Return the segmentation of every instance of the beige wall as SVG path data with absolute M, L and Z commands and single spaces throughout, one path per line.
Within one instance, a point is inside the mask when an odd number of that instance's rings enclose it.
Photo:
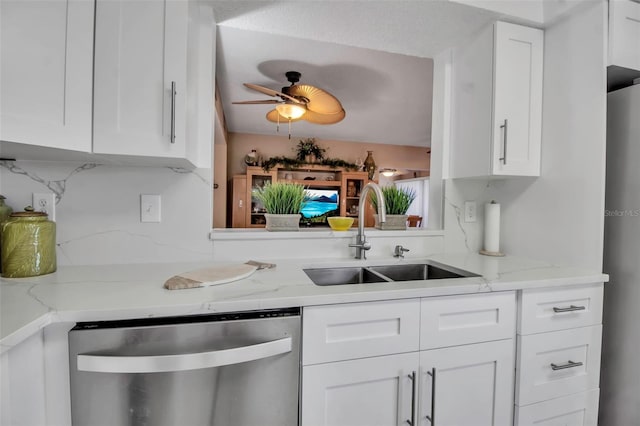
M 373 156 L 378 168 L 395 168 L 399 170 L 419 170 L 424 172 L 429 170 L 429 149 L 425 147 L 404 146 L 370 143 L 350 142 L 318 139 L 317 142 L 320 147 L 327 149 L 326 158 L 338 158 L 350 162 L 355 163 L 358 158 L 365 159 L 368 150 L 373 151 Z M 228 165 L 227 174 L 229 179 L 235 174 L 240 174 L 245 172 L 244 156 L 254 148 L 265 159 L 275 156 L 295 157 L 295 147 L 301 138 L 293 138 L 289 140 L 287 136 L 265 135 L 238 133 L 229 133 L 227 156 Z

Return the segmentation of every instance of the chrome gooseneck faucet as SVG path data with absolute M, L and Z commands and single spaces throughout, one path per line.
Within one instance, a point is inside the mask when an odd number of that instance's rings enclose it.
M 364 231 L 365 213 L 365 205 L 369 191 L 373 190 L 375 192 L 378 203 L 378 209 L 377 213 L 379 217 L 379 222 L 382 223 L 386 221 L 386 208 L 382 191 L 380 187 L 375 182 L 370 182 L 364 186 L 360 195 L 358 215 L 358 231 L 355 244 L 349 244 L 349 247 L 355 247 L 356 249 L 355 259 L 366 259 L 366 255 L 365 252 L 371 248 L 371 244 L 367 243 Z

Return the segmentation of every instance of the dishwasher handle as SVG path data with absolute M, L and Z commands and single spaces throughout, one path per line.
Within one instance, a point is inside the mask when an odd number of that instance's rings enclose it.
M 168 355 L 132 356 L 77 354 L 77 370 L 82 371 L 108 373 L 151 373 L 184 371 L 230 365 L 267 358 L 272 356 L 292 352 L 292 337 L 288 337 L 280 339 L 242 347 L 204 352 Z

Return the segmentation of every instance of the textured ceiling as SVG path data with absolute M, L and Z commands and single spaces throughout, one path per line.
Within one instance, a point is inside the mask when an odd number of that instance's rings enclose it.
M 274 134 L 276 125 L 265 120 L 265 114 L 273 107 L 266 105 L 232 105 L 231 101 L 273 99 L 245 88 L 242 83 L 252 83 L 278 90 L 288 84 L 284 75 L 285 71 L 294 70 L 302 72 L 301 83 L 316 86 L 333 93 L 342 103 L 348 115 L 342 122 L 332 125 L 316 125 L 300 121 L 292 124 L 292 138 L 313 137 L 327 139 L 423 146 L 429 145 L 431 132 L 432 56 L 462 41 L 496 18 L 494 14 L 478 9 L 445 1 L 430 0 L 362 1 L 301 1 L 292 2 L 270 1 L 216 1 L 214 12 L 218 25 L 217 78 L 229 130 L 235 132 Z M 286 123 L 280 127 L 280 133 L 287 135 Z

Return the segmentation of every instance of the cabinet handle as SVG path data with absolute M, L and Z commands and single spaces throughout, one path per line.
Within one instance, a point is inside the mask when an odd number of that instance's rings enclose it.
M 408 375 L 409 378 L 412 382 L 412 388 L 411 411 L 411 418 L 410 420 L 406 420 L 406 423 L 411 426 L 416 426 L 415 422 L 416 390 L 416 372 L 414 371 L 413 370 L 412 374 Z
M 570 360 L 567 360 L 569 361 L 565 364 L 558 365 L 553 363 L 550 364 L 551 368 L 553 371 L 571 368 L 578 367 L 583 365 L 583 362 L 574 362 Z
M 432 370 L 427 372 L 427 375 L 431 376 L 432 383 L 431 390 L 431 406 L 430 415 L 424 417 L 431 423 L 431 426 L 435 426 L 435 402 L 436 380 L 436 371 L 435 366 Z
M 500 126 L 500 129 L 504 129 L 503 132 L 503 157 L 499 158 L 500 162 L 501 160 L 505 166 L 507 163 L 507 137 L 508 125 L 508 121 L 509 120 L 505 119 L 504 124 Z
M 172 80 L 171 85 L 171 120 L 170 139 L 170 143 L 175 143 L 175 135 L 176 137 L 175 128 L 176 103 L 176 82 Z
M 571 305 L 568 307 L 563 307 L 565 308 L 557 307 L 553 307 L 553 309 L 554 313 L 558 313 L 576 311 L 586 310 L 586 306 L 581 306 Z

